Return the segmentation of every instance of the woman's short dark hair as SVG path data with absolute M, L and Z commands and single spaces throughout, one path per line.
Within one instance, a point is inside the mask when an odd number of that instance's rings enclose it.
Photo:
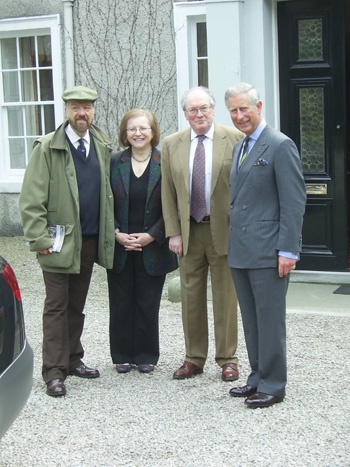
M 159 144 L 160 136 L 160 131 L 158 122 L 155 116 L 152 112 L 147 109 L 135 108 L 128 111 L 123 117 L 120 124 L 119 129 L 119 143 L 121 147 L 125 148 L 131 146 L 127 138 L 127 125 L 129 120 L 135 118 L 142 116 L 145 116 L 148 120 L 151 130 L 152 128 L 153 136 L 151 142 L 151 146 L 155 147 Z

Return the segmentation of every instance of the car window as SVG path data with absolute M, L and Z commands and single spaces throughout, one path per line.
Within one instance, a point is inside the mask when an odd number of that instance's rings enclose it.
M 23 312 L 21 299 L 16 278 L 11 267 L 0 259 L 0 267 L 1 271 L 0 280 L 0 374 L 16 359 L 23 349 L 25 341 Z

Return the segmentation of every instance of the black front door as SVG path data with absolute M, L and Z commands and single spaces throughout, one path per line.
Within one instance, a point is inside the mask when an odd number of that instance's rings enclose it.
M 297 269 L 311 270 L 346 271 L 348 267 L 347 223 L 346 152 L 346 92 L 345 65 L 346 61 L 345 20 L 346 12 L 343 0 L 299 0 L 278 3 L 278 21 L 281 127 L 281 131 L 291 137 L 299 148 L 308 196 L 303 231 L 303 251 Z

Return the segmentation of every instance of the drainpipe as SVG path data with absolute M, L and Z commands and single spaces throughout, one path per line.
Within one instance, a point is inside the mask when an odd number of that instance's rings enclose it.
M 75 85 L 74 70 L 74 46 L 73 23 L 73 8 L 74 0 L 62 0 L 64 7 L 64 32 L 65 54 L 65 64 L 66 86 L 67 88 Z

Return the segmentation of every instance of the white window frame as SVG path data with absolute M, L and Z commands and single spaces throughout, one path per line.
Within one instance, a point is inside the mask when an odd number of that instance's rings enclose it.
M 184 91 L 192 87 L 197 85 L 198 76 L 197 71 L 197 50 L 196 23 L 206 21 L 206 7 L 204 2 L 182 2 L 174 4 L 174 19 L 175 33 L 176 55 L 177 79 L 177 101 L 179 103 Z M 187 126 L 187 122 L 179 105 L 178 120 L 179 129 Z
M 174 3 L 174 18 L 177 72 L 177 97 L 179 102 L 184 92 L 193 86 L 197 86 L 197 71 L 196 28 L 196 23 L 205 20 L 207 28 L 208 72 L 209 87 L 216 99 L 215 121 L 222 124 L 232 125 L 228 112 L 224 103 L 224 95 L 226 88 L 242 77 L 241 57 L 244 40 L 242 40 L 243 31 L 240 22 L 242 15 L 242 10 L 248 0 L 205 0 L 203 1 L 180 2 Z M 185 118 L 182 110 L 179 105 L 178 120 L 179 129 L 188 127 L 188 123 Z
M 0 20 L 0 39 L 6 38 L 23 37 L 40 34 L 51 35 L 52 60 L 53 76 L 55 125 L 63 121 L 64 116 L 63 107 L 61 100 L 62 88 L 61 44 L 60 33 L 60 20 L 59 15 L 44 15 L 46 16 L 23 18 L 15 18 Z M 20 192 L 25 169 L 10 169 L 10 163 L 8 133 L 8 127 L 6 105 L 3 99 L 3 87 L 2 76 L 0 73 L 0 139 L 2 142 L 2 150 L 0 154 L 0 191 L 4 193 L 16 193 Z

